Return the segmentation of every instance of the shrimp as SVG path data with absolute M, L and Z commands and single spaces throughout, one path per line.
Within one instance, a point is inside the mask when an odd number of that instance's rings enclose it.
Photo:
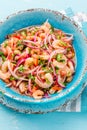
M 6 73 L 8 70 L 8 61 L 5 61 L 2 65 L 1 69 L 3 73 Z
M 60 68 L 64 68 L 65 67 L 67 63 L 67 59 L 65 55 L 63 55 L 62 58 L 63 61 L 64 59 L 64 62 L 58 62 L 57 60 L 53 59 L 53 65 L 56 67 Z
M 46 22 L 41 26 L 41 30 L 42 30 L 47 33 L 50 31 L 51 25 L 47 22 Z
M 24 64 L 25 67 L 27 68 L 33 64 L 34 63 L 34 59 L 32 58 L 27 58 Z
M 11 74 L 9 71 L 5 73 L 3 73 L 0 69 L 0 78 L 5 81 L 5 80 L 10 78 Z
M 34 98 L 38 100 L 42 98 L 44 94 L 45 93 L 41 90 L 37 90 L 32 94 L 33 98 Z
M 1 49 L 5 56 L 7 56 L 7 52 L 6 47 L 5 49 L 3 45 Z
M 21 54 L 21 51 L 20 51 L 16 49 L 15 51 L 14 49 L 14 54 Z
M 35 77 L 35 81 L 37 85 L 38 83 L 39 87 L 44 88 L 49 88 L 53 83 L 53 78 L 51 74 L 50 73 L 46 73 L 44 77 L 46 77 L 44 78 L 48 80 L 48 83 L 44 82 L 44 83 L 37 79 L 39 78 Z
M 22 94 L 26 92 L 24 91 L 27 91 L 27 87 L 25 82 L 21 82 L 19 86 L 19 90 Z
M 48 60 L 50 56 L 46 53 L 41 54 L 43 55 L 39 55 L 39 58 L 43 60 Z
M 12 53 L 12 51 L 11 47 L 7 46 L 6 49 L 8 54 Z
M 74 66 L 72 62 L 73 61 L 68 61 L 68 65 L 72 73 L 74 73 Z
M 60 47 L 59 42 L 60 44 L 60 40 L 55 40 L 55 42 L 54 40 L 52 44 L 53 48 L 58 49 L 63 49 L 63 47 Z
M 6 61 L 2 64 L 1 69 L 3 73 L 9 72 L 8 71 L 8 61 Z M 13 69 L 13 67 L 14 67 L 12 63 L 11 64 L 11 69 Z
M 66 80 L 67 82 L 71 82 L 71 81 L 73 77 L 71 76 L 67 77 Z

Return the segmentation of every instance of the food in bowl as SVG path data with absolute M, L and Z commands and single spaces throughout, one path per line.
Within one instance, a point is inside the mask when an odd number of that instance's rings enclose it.
M 0 61 L 1 59 L 0 68 L 0 78 L 4 81 L 6 82 L 7 86 L 14 88 L 16 90 L 22 94 L 33 97 L 33 98 L 38 99 L 45 98 L 49 97 L 50 94 L 55 94 L 53 93 L 59 92 L 66 88 L 67 83 L 71 82 L 72 78 L 73 80 L 73 75 L 75 71 L 75 54 L 74 49 L 72 45 L 73 39 L 73 35 L 71 34 L 65 33 L 61 30 L 52 27 L 50 23 L 47 20 L 46 22 L 39 26 L 33 26 L 21 29 L 7 36 L 5 41 L 1 44 L 0 51 Z

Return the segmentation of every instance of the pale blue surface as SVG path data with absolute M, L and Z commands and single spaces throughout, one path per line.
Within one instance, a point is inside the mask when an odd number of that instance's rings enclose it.
M 87 129 L 87 113 L 58 113 L 56 112 L 43 115 L 26 115 L 14 112 L 15 111 L 10 110 L 7 108 L 1 105 L 0 106 L 0 130 L 25 130 L 29 129 L 30 130 L 58 130 L 56 129 L 63 130 L 78 130 Z M 48 8 L 56 10 L 63 10 L 67 8 L 67 7 L 71 7 L 76 13 L 78 11 L 87 12 L 87 1 L 83 0 L 76 0 L 76 3 L 75 0 L 50 0 L 48 3 L 48 0 L 2 0 L 4 1 L 0 3 L 0 19 L 2 19 L 6 17 L 8 15 L 18 11 L 18 10 L 22 10 L 30 8 L 34 8 L 39 7 Z

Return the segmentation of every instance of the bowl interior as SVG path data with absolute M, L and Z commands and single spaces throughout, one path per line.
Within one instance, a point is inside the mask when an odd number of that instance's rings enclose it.
M 72 82 L 71 82 L 67 85 L 66 89 L 63 90 L 60 94 L 56 94 L 52 95 L 50 99 L 42 99 L 43 101 L 52 99 L 54 97 L 60 97 L 67 93 L 68 90 L 72 89 L 72 86 L 75 86 L 77 81 L 79 80 L 83 72 L 85 65 L 85 53 L 86 53 L 84 37 L 83 37 L 81 32 L 79 30 L 75 24 L 76 23 L 71 22 L 70 19 L 65 17 L 61 14 L 57 12 L 45 10 L 41 10 L 37 9 L 36 10 L 32 10 L 19 13 L 9 18 L 4 22 L 0 25 L 0 43 L 1 43 L 5 40 L 5 36 L 8 34 L 10 34 L 19 29 L 29 26 L 35 25 L 39 25 L 43 24 L 48 18 L 49 23 L 54 27 L 63 30 L 64 32 L 73 34 L 74 38 L 73 45 L 75 50 L 76 56 L 76 67 L 75 74 L 73 78 Z M 0 88 L 4 90 L 6 93 L 7 94 L 11 96 L 11 95 L 18 98 L 19 99 L 23 99 L 29 101 L 34 101 L 34 99 L 30 97 L 24 96 L 23 96 L 20 94 L 9 88 L 4 87 L 7 85 L 1 80 L 0 81 Z M 76 88 L 74 88 L 75 90 L 78 86 L 77 84 Z

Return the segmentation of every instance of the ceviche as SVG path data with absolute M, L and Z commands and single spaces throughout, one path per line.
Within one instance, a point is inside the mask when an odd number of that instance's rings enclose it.
M 6 40 L 1 44 L 0 49 L 0 79 L 2 79 L 6 83 L 8 87 L 12 87 L 13 88 L 22 94 L 33 97 L 33 98 L 38 99 L 45 98 L 49 98 L 51 94 L 58 93 L 64 89 L 66 88 L 67 83 L 71 82 L 73 75 L 75 71 L 75 54 L 73 46 L 72 47 L 73 36 L 72 34 L 64 33 L 62 30 L 54 28 L 51 25 L 47 20 L 45 23 L 39 26 L 33 26 L 25 28 L 22 29 L 17 31 L 12 34 L 6 36 Z

